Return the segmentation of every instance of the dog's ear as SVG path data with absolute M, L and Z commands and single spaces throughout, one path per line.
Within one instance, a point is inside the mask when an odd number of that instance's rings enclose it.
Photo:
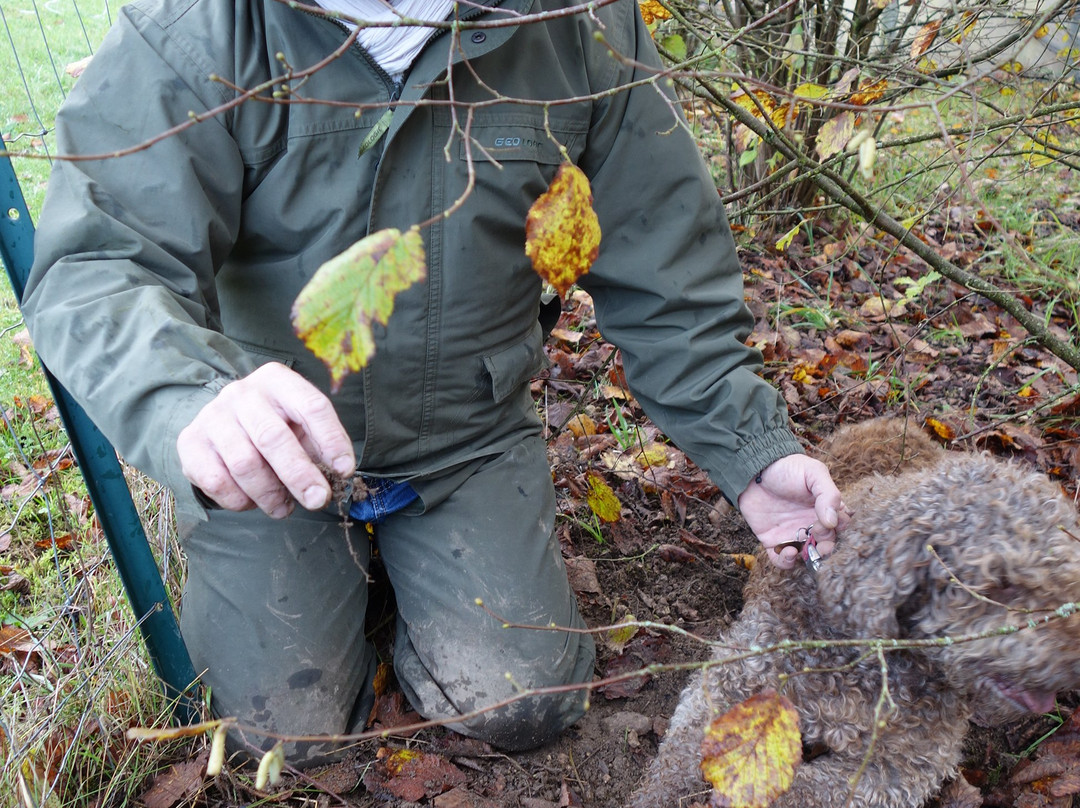
M 925 563 L 911 563 L 910 558 L 901 562 L 894 558 L 896 547 L 882 542 L 868 543 L 867 537 L 852 536 L 849 532 L 842 540 L 836 552 L 823 563 L 818 573 L 818 588 L 823 620 L 845 636 L 872 638 L 899 638 L 907 635 L 911 617 L 923 607 L 931 585 L 929 565 Z M 855 545 L 860 545 L 864 552 L 858 552 Z

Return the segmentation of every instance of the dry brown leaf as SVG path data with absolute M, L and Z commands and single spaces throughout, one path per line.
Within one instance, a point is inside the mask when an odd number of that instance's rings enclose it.
M 415 802 L 438 795 L 465 783 L 465 774 L 442 756 L 411 749 L 390 750 L 384 746 L 378 753 L 378 759 L 368 769 L 362 778 L 365 787 L 380 799 L 394 798 Z
M 942 790 L 939 797 L 940 808 L 979 808 L 983 803 L 982 795 L 978 788 L 969 783 L 964 777 L 958 776 L 947 784 Z
M 594 562 L 584 555 L 565 559 L 569 581 L 573 590 L 578 593 L 584 593 L 599 594 L 602 590 L 598 579 Z
M 196 794 L 204 783 L 204 773 L 209 754 L 208 750 L 203 750 L 195 760 L 175 764 L 164 772 L 156 776 L 150 788 L 142 794 L 140 799 L 146 808 L 172 808 L 178 803 Z

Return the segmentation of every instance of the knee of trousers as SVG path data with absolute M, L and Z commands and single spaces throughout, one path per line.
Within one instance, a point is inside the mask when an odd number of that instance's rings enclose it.
M 429 718 L 445 718 L 451 729 L 508 751 L 522 751 L 547 744 L 579 719 L 588 708 L 596 648 L 590 635 L 575 635 L 563 664 L 547 668 L 521 659 L 515 664 L 516 672 L 507 674 L 496 655 L 477 654 L 477 658 L 487 656 L 487 663 L 467 674 L 443 667 L 436 682 L 414 652 L 395 654 L 395 665 L 400 683 L 410 701 L 419 712 Z M 558 693 L 535 693 L 546 689 L 558 689 Z

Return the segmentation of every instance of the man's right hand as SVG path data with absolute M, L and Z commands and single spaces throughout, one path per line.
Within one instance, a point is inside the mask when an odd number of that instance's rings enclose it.
M 344 476 L 352 475 L 356 464 L 352 444 L 329 399 L 307 380 L 280 363 L 262 365 L 251 374 L 224 387 L 178 435 L 177 446 L 183 474 L 194 485 L 223 508 L 237 511 L 258 508 L 276 519 L 290 514 L 296 501 L 309 510 L 318 510 L 329 504 L 333 491 L 316 463 L 322 463 Z

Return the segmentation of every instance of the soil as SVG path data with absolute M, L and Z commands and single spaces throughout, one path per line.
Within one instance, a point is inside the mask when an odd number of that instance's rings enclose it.
M 411 738 L 371 742 L 347 761 L 311 776 L 352 805 L 400 808 L 416 805 L 433 805 L 437 808 L 552 808 L 581 805 L 591 808 L 622 808 L 654 754 L 689 672 L 667 669 L 654 675 L 622 681 L 594 693 L 587 714 L 553 744 L 527 753 L 505 754 L 442 730 L 427 730 Z M 675 626 L 704 639 L 712 638 L 739 613 L 747 570 L 743 565 L 755 549 L 756 539 L 718 494 L 714 502 L 690 501 L 685 522 L 674 522 L 663 517 L 656 503 L 640 492 L 642 513 L 653 513 L 647 522 L 620 521 L 618 528 L 601 527 L 602 542 L 581 526 L 564 521 L 560 539 L 586 622 L 593 627 L 611 625 L 627 617 Z M 361 781 L 382 747 L 430 750 L 450 761 L 465 777 L 465 781 L 442 794 L 427 794 L 419 803 L 369 792 Z M 642 629 L 621 648 L 598 636 L 596 678 L 610 677 L 656 664 L 667 668 L 704 659 L 708 650 L 702 642 L 659 629 Z

